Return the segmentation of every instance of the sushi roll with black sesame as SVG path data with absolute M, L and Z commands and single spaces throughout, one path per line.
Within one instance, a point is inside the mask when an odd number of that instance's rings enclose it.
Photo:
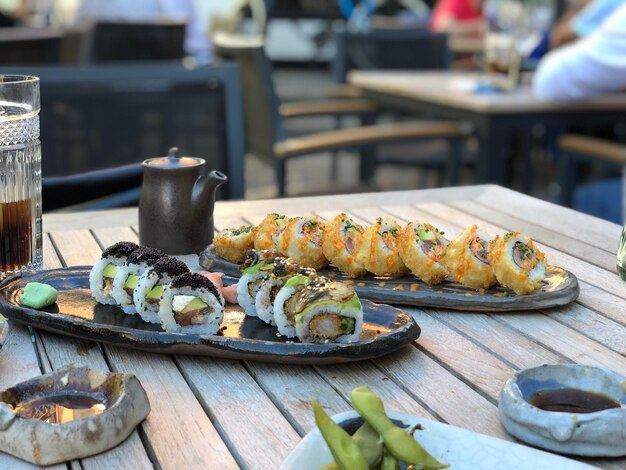
M 165 290 L 160 303 L 159 314 L 162 327 L 166 332 L 208 335 L 217 333 L 223 320 L 224 310 L 224 300 L 216 286 L 206 277 L 200 274 L 187 273 L 176 277 Z
M 295 325 L 296 335 L 300 341 L 305 342 L 323 343 L 328 342 L 349 343 L 358 341 L 362 332 L 363 320 L 363 310 L 358 296 L 352 287 L 343 283 L 322 280 L 310 283 L 299 292 L 294 302 L 290 314 L 295 318 Z
M 441 256 L 441 263 L 446 266 L 450 274 L 456 281 L 473 289 L 478 290 L 485 290 L 496 283 L 496 278 L 488 258 L 491 240 L 491 236 L 479 230 L 478 226 L 474 225 L 465 230 L 450 242 L 448 246 Z
M 302 271 L 286 280 L 274 299 L 273 310 L 273 318 L 280 334 L 290 338 L 296 337 L 295 316 L 295 303 L 299 292 L 312 282 L 323 279 L 318 276 L 314 270 L 302 268 Z M 325 281 L 329 282 L 326 278 Z
M 254 228 L 251 226 L 242 226 L 235 229 L 225 229 L 218 233 L 214 238 L 213 243 L 216 254 L 226 260 L 235 263 L 242 263 L 246 258 L 248 251 L 254 247 Z
M 133 301 L 138 314 L 141 316 L 144 321 L 152 323 L 160 323 L 159 311 L 160 301 L 165 289 L 172 281 L 177 276 L 191 272 L 184 262 L 172 257 L 165 257 L 160 259 L 150 268 L 145 271 L 140 278 L 137 285 L 133 293 Z
M 544 254 L 536 247 L 530 238 L 517 232 L 508 233 L 502 237 L 497 236 L 491 244 L 488 258 L 498 281 L 502 286 L 512 289 L 518 295 L 530 294 L 541 287 L 541 283 L 545 278 L 546 263 Z
M 263 220 L 254 230 L 254 250 L 261 250 L 278 251 L 278 240 L 280 235 L 288 223 L 288 220 L 285 215 L 274 213 L 270 213 Z
M 274 262 L 278 259 L 283 258 L 280 253 L 263 250 L 259 251 L 251 250 L 245 262 L 241 267 L 242 273 L 237 285 L 237 301 L 244 310 L 246 315 L 258 317 L 258 315 L 255 304 L 256 300 L 256 296 L 264 281 L 269 278 L 274 269 Z
M 313 216 L 311 217 L 296 217 L 291 219 L 279 237 L 278 250 L 286 256 L 291 258 L 302 266 L 318 270 L 328 266 L 328 261 L 323 252 L 322 246 L 325 223 L 320 217 Z
M 391 218 L 385 218 L 378 218 L 375 224 L 367 228 L 364 233 L 356 254 L 356 261 L 361 264 L 370 272 L 378 276 L 401 277 L 409 271 L 398 254 L 397 238 L 401 229 L 397 222 Z
M 323 235 L 323 242 L 322 246 L 323 252 L 327 259 L 338 269 L 352 277 L 360 277 L 366 275 L 367 271 L 363 265 L 356 260 L 356 256 L 357 248 L 360 244 L 363 237 L 364 228 L 348 217 L 345 213 L 340 213 L 333 220 L 326 224 Z
M 438 229 L 428 223 L 410 222 L 405 228 L 401 230 L 397 238 L 398 242 L 398 252 L 404 263 L 411 271 L 418 278 L 430 285 L 435 285 L 440 283 L 444 280 L 448 273 L 447 268 L 440 262 L 442 254 L 445 250 L 449 242 Z
M 134 303 L 134 290 L 137 286 L 140 278 L 145 271 L 150 268 L 160 259 L 166 256 L 164 253 L 157 249 L 145 247 L 139 247 L 128 256 L 125 264 L 119 268 L 113 281 L 112 295 L 116 302 L 126 314 L 136 314 L 137 312 Z
M 96 301 L 102 304 L 116 305 L 116 301 L 113 297 L 112 293 L 113 287 L 113 281 L 118 271 L 126 262 L 128 255 L 140 247 L 136 244 L 131 242 L 118 242 L 106 249 L 102 254 L 100 259 L 94 265 L 90 273 L 89 279 L 91 292 Z

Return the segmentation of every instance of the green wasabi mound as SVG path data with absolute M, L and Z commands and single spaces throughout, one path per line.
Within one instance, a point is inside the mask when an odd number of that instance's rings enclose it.
M 57 299 L 57 291 L 51 286 L 43 283 L 31 282 L 26 285 L 20 298 L 20 304 L 23 306 L 39 309 L 49 306 L 55 303 Z

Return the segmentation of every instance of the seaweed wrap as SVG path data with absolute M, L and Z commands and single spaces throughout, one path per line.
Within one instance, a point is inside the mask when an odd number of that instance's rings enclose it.
M 163 329 L 168 332 L 191 334 L 215 334 L 219 331 L 224 315 L 224 300 L 215 284 L 206 277 L 199 274 L 186 273 L 176 277 L 164 291 L 160 304 L 159 315 Z
M 370 272 L 376 275 L 381 276 L 400 277 L 406 274 L 408 270 L 399 255 L 397 245 L 397 238 L 401 229 L 399 225 L 391 218 L 387 217 L 385 218 L 378 218 L 375 224 L 366 229 L 356 255 L 356 261 L 360 263 Z
M 525 295 L 533 292 L 541 287 L 541 283 L 545 278 L 546 262 L 544 254 L 535 247 L 533 241 L 528 237 L 517 232 L 506 233 L 503 237 L 497 236 L 491 244 L 488 258 L 498 281 L 502 286 L 512 289 L 518 295 Z
M 445 265 L 450 273 L 456 281 L 473 289 L 478 290 L 485 290 L 496 283 L 496 278 L 488 259 L 491 237 L 487 234 L 479 230 L 477 226 L 473 225 L 465 230 L 454 239 L 450 243 L 441 256 L 441 263 Z
M 99 303 L 113 305 L 117 303 L 112 294 L 113 286 L 113 281 L 118 271 L 126 262 L 128 255 L 140 247 L 137 244 L 125 241 L 116 243 L 105 250 L 102 254 L 100 259 L 94 264 L 89 277 L 91 294 Z
M 411 271 L 418 278 L 430 285 L 435 285 L 440 283 L 444 280 L 448 273 L 447 268 L 440 262 L 442 254 L 445 250 L 449 242 L 437 228 L 428 223 L 410 222 L 405 228 L 401 230 L 397 238 L 399 254 L 404 263 Z
M 314 270 L 302 268 L 302 271 L 286 280 L 280 290 L 276 295 L 273 306 L 273 312 L 274 320 L 280 334 L 287 337 L 296 337 L 295 318 L 295 303 L 299 292 L 310 283 L 316 281 L 320 281 L 329 282 L 329 280 L 320 277 Z
M 235 263 L 241 263 L 246 259 L 247 253 L 254 245 L 254 228 L 251 226 L 243 226 L 233 229 L 225 229 L 218 233 L 214 238 L 213 243 L 216 254 L 226 260 Z
M 324 229 L 322 249 L 325 256 L 335 267 L 352 277 L 360 277 L 365 275 L 367 271 L 363 265 L 356 261 L 356 256 L 357 249 L 362 241 L 364 229 L 358 224 L 348 217 L 345 213 L 341 213 L 326 225 Z
M 272 270 L 269 275 L 261 284 L 255 296 L 255 309 L 258 317 L 265 322 L 272 325 L 275 325 L 273 307 L 274 301 L 276 296 L 286 281 L 303 270 L 299 265 L 289 258 L 277 258 L 274 262 Z
M 285 215 L 274 213 L 270 213 L 263 220 L 254 230 L 254 250 L 261 250 L 278 251 L 278 240 L 280 235 L 288 223 L 288 220 Z
M 161 298 L 165 289 L 172 281 L 177 276 L 191 272 L 186 264 L 178 259 L 169 256 L 160 259 L 155 262 L 153 266 L 145 271 L 140 278 L 137 285 L 133 293 L 133 300 L 137 313 L 141 316 L 144 321 L 152 323 L 160 323 L 159 310 Z
M 278 251 L 291 258 L 304 267 L 315 269 L 322 269 L 328 265 L 328 261 L 323 252 L 322 245 L 322 238 L 324 231 L 324 221 L 319 217 L 314 216 L 310 217 L 296 217 L 291 219 L 279 237 L 278 246 Z
M 166 256 L 164 253 L 157 249 L 145 247 L 140 247 L 130 253 L 125 264 L 119 268 L 113 281 L 112 295 L 116 302 L 126 314 L 136 314 L 137 312 L 134 303 L 134 290 L 137 286 L 140 278 L 143 273 L 152 266 L 160 259 Z
M 248 257 L 245 262 L 241 267 L 242 273 L 237 285 L 237 301 L 244 310 L 247 315 L 256 317 L 258 314 L 255 306 L 256 296 L 264 281 L 269 278 L 274 269 L 274 261 L 284 257 L 279 253 L 265 250 L 259 251 L 250 250 Z
M 323 280 L 310 283 L 299 292 L 293 304 L 293 311 L 289 313 L 294 316 L 296 333 L 299 340 L 303 342 L 314 342 L 318 343 L 331 342 L 346 343 L 355 342 L 359 340 L 363 325 L 363 313 L 361 304 L 357 294 L 351 286 L 338 282 L 328 282 Z

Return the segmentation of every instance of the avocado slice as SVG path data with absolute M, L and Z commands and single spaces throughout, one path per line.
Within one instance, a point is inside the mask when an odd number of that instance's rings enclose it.
M 431 241 L 435 240 L 435 233 L 432 231 L 428 229 L 421 229 L 419 232 L 419 237 L 421 241 Z
M 311 281 L 307 276 L 303 275 L 296 275 L 294 276 L 289 278 L 286 282 L 284 286 L 288 288 L 293 287 L 299 285 L 307 284 Z
M 260 262 L 243 270 L 243 273 L 246 274 L 253 274 L 259 271 L 265 264 L 264 260 Z
M 102 273 L 103 277 L 110 278 L 114 278 L 117 273 L 119 269 L 119 267 L 111 263 L 109 263 L 104 269 Z
M 310 309 L 314 307 L 318 307 L 322 305 L 339 305 L 345 308 L 361 308 L 360 300 L 357 294 L 355 293 L 351 300 L 343 303 L 331 300 L 325 300 L 318 302 L 313 302 L 310 306 L 306 307 L 303 311 L 297 314 L 295 319 L 295 323 L 298 323 Z M 341 311 L 337 314 L 341 315 Z
M 131 274 L 130 274 L 125 282 L 124 287 L 126 289 L 134 289 L 137 285 L 139 280 L 139 276 Z
M 146 296 L 146 299 L 160 299 L 163 293 L 164 289 L 165 288 L 161 285 L 157 285 L 151 289 Z

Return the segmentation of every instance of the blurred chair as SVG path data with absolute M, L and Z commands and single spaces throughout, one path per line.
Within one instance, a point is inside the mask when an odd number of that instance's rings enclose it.
M 559 151 L 559 178 L 561 189 L 560 204 L 618 223 L 622 223 L 622 196 L 624 189 L 620 178 L 604 180 L 577 187 L 579 176 L 579 163 L 584 162 L 597 162 L 610 169 L 626 171 L 626 145 L 588 136 L 572 134 L 561 136 L 558 143 Z
M 61 43 L 63 34 L 60 31 L 48 28 L 37 28 L 12 27 L 8 28 L 0 28 L 0 65 L 48 64 L 52 64 L 59 63 L 61 54 Z
M 185 24 L 177 22 L 167 23 L 118 23 L 98 22 L 86 36 L 85 50 L 81 51 L 86 63 L 96 63 L 120 61 L 160 60 L 178 60 L 184 57 Z
M 43 177 L 42 182 L 42 189 L 43 211 L 47 212 L 72 206 L 72 210 L 93 210 L 108 209 L 118 207 L 137 206 L 139 199 L 143 170 L 141 164 L 134 164 L 68 176 L 56 177 Z
M 465 132 L 458 124 L 450 122 L 408 122 L 384 125 L 371 125 L 348 129 L 344 129 L 293 138 L 286 138 L 282 119 L 307 115 L 321 115 L 354 114 L 354 110 L 348 110 L 350 103 L 342 100 L 323 102 L 280 105 L 274 89 L 271 64 L 265 54 L 263 42 L 261 38 L 215 35 L 214 40 L 215 53 L 222 57 L 235 58 L 240 65 L 242 78 L 248 152 L 275 166 L 279 196 L 284 196 L 286 192 L 286 162 L 291 159 L 322 151 L 371 148 L 386 142 L 415 141 L 445 139 L 450 143 L 449 173 L 453 183 L 458 177 L 458 170 L 460 147 L 466 136 Z M 361 181 L 368 182 L 372 179 L 376 163 L 375 159 L 370 152 L 361 158 Z M 298 113 L 288 111 L 296 106 L 301 107 Z

